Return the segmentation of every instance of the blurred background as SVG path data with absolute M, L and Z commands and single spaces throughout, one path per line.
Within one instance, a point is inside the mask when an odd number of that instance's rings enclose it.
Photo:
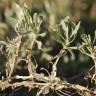
M 44 67 L 50 71 L 51 71 L 51 64 L 49 64 L 50 58 L 58 53 L 62 47 L 62 46 L 53 40 L 52 39 L 51 33 L 49 30 L 49 29 L 54 27 L 54 25 L 60 22 L 60 20 L 67 16 L 71 16 L 69 17 L 76 23 L 78 23 L 78 21 L 81 21 L 81 24 L 80 29 L 78 33 L 78 37 L 75 41 L 74 43 L 75 45 L 77 41 L 80 41 L 80 37 L 79 35 L 83 33 L 87 34 L 91 34 L 91 36 L 93 36 L 96 28 L 96 0 L 0 0 L 0 40 L 5 40 L 8 38 L 13 39 L 16 34 L 14 30 L 10 24 L 7 19 L 7 16 L 12 16 L 14 17 L 15 6 L 14 3 L 18 3 L 22 8 L 25 2 L 26 3 L 31 11 L 31 15 L 34 15 L 32 14 L 36 13 L 40 14 L 43 18 L 43 22 L 41 26 L 41 31 L 39 32 L 47 32 L 47 34 L 43 39 L 41 38 L 37 38 L 43 42 L 43 46 L 44 50 L 42 51 L 39 50 L 37 51 L 34 46 L 34 50 L 33 52 L 39 67 Z M 88 57 L 76 51 L 76 53 L 74 50 L 74 56 L 71 56 L 69 53 L 65 55 L 65 56 L 61 58 L 59 63 L 58 64 L 58 76 L 62 78 L 72 78 L 77 75 L 81 73 L 85 73 L 88 70 L 94 65 L 91 59 Z M 0 58 L 0 71 L 3 72 L 4 72 L 6 58 L 3 58 L 5 57 L 1 55 Z M 37 72 L 43 72 L 38 68 L 37 68 Z M 77 84 L 79 80 L 80 79 L 77 79 Z M 18 11 L 19 13 L 19 8 Z M 83 74 L 82 76 L 84 76 Z

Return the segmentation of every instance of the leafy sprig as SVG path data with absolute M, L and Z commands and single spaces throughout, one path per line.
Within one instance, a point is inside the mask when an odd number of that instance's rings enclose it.
M 52 33 L 53 37 L 53 39 L 57 41 L 58 43 L 62 44 L 63 48 L 65 48 L 69 46 L 75 39 L 77 35 L 78 29 L 79 31 L 80 21 L 77 25 L 71 21 L 69 17 L 67 17 L 63 20 L 61 20 L 60 24 L 55 26 L 55 28 L 54 28 Z M 68 24 L 70 23 L 70 21 L 73 26 L 72 25 L 70 29 Z

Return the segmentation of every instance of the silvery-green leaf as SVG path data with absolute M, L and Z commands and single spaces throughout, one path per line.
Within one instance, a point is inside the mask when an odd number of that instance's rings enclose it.
M 21 21 L 22 17 L 23 15 L 24 17 L 24 13 L 22 9 L 19 5 L 15 3 L 14 6 L 14 10 L 19 20 L 20 19 Z
M 63 60 L 64 60 L 65 63 L 68 63 L 69 61 L 69 57 L 66 55 L 65 55 Z
M 36 42 L 39 50 L 40 48 L 41 50 L 42 44 L 41 42 L 36 40 Z
M 71 58 L 70 57 L 71 61 L 74 61 L 75 59 L 75 55 L 72 51 Z
M 6 21 L 7 21 L 9 25 L 10 25 L 14 28 L 17 22 L 17 20 L 16 19 L 12 17 L 13 13 L 12 10 L 7 10 L 7 12 L 5 12 Z
M 60 33 L 57 25 L 55 29 L 54 29 L 52 33 L 53 39 L 57 41 L 59 43 L 63 45 L 64 42 L 62 41 L 60 37 L 61 33 Z
M 95 31 L 93 43 L 93 45 L 96 41 L 96 29 Z
M 86 34 L 82 34 L 81 37 L 86 44 L 87 44 L 87 35 Z
M 81 37 L 86 44 L 90 46 L 92 46 L 91 36 L 89 35 L 83 34 Z
M 43 37 L 47 36 L 46 35 L 46 32 L 43 33 L 39 34 L 38 35 L 38 36 Z
M 11 17 L 6 17 L 6 20 L 11 27 L 14 28 L 15 28 L 15 26 L 17 22 L 18 21 L 14 18 L 10 16 Z
M 37 13 L 34 13 L 33 17 L 33 21 L 36 22 L 38 20 L 37 15 Z
M 88 35 L 88 41 L 90 45 L 92 42 L 91 37 L 92 36 Z
M 44 88 L 43 93 L 44 94 L 48 94 L 50 90 L 49 87 L 45 87 L 47 88 Z
M 68 22 L 70 18 L 68 15 L 66 18 L 65 16 L 64 22 Z
M 73 29 L 73 34 L 77 34 L 77 30 L 78 32 L 80 25 L 80 21 L 76 26 L 74 30 Z
M 66 32 L 68 32 L 68 26 L 66 25 L 64 19 L 63 21 L 62 19 L 60 24 L 62 25 L 62 29 Z

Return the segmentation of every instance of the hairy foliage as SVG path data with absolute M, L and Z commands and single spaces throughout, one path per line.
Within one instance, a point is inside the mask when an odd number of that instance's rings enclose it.
M 96 84 L 95 78 L 96 80 L 96 44 L 95 46 L 96 38 L 96 31 L 95 33 L 93 41 L 90 35 L 82 34 L 81 36 L 82 42 L 74 46 L 71 46 L 77 36 L 78 31 L 80 26 L 80 22 L 79 21 L 76 25 L 69 17 L 67 17 L 59 22 L 61 23 L 55 25 L 54 28 L 51 28 L 52 34 L 54 40 L 59 43 L 63 46 L 59 53 L 53 58 L 54 60 L 55 61 L 50 63 L 52 63 L 52 70 L 50 74 L 47 69 L 43 68 L 48 74 L 48 76 L 45 76 L 45 74 L 40 74 L 36 72 L 37 67 L 38 69 L 38 64 L 37 66 L 35 65 L 34 64 L 32 60 L 33 52 L 33 48 L 36 43 L 39 50 L 40 50 L 42 46 L 42 42 L 37 40 L 37 39 L 40 35 L 42 37 L 46 34 L 44 33 L 40 34 L 42 20 L 39 15 L 35 13 L 32 18 L 30 15 L 26 5 L 22 8 L 18 5 L 16 3 L 16 18 L 10 17 L 8 16 L 7 18 L 10 24 L 11 23 L 12 24 L 17 34 L 17 35 L 14 39 L 5 41 L 1 41 L 0 44 L 4 46 L 6 50 L 6 52 L 5 50 L 7 60 L 6 65 L 6 78 L 2 78 L 2 80 L 0 80 L 0 88 L 4 89 L 3 90 L 9 87 L 15 88 L 23 85 L 23 86 L 31 88 L 38 88 L 39 90 L 36 96 L 40 96 L 40 94 L 48 94 L 50 91 L 50 89 L 57 92 L 60 95 L 66 96 L 65 95 L 69 96 L 64 89 L 72 88 L 78 91 L 78 93 L 80 92 L 84 95 L 88 94 L 91 96 L 93 95 L 91 94 L 96 94 L 94 91 L 91 91 L 87 88 L 77 84 L 72 84 L 68 83 L 65 79 L 63 81 L 61 78 L 57 77 L 57 72 L 58 68 L 57 65 L 59 61 L 59 59 L 63 56 L 68 52 L 70 52 L 72 56 L 73 52 L 73 50 L 79 51 L 84 54 L 90 56 L 94 62 L 95 70 L 95 71 L 91 78 L 91 79 L 95 80 L 95 86 Z M 21 61 L 25 61 L 25 62 L 27 65 L 29 76 L 21 76 L 15 75 L 17 76 L 12 76 L 14 72 L 15 68 Z M 15 82 L 15 83 L 10 80 L 15 79 L 17 79 L 15 80 L 22 79 L 22 82 Z M 19 9 L 19 13 L 18 11 Z

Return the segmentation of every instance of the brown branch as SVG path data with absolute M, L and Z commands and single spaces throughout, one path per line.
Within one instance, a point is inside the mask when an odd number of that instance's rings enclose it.
M 76 90 L 77 90 L 83 94 L 85 96 L 96 96 L 96 93 L 95 93 L 87 88 L 77 84 L 73 85 L 71 87 Z
M 24 81 L 20 82 L 10 83 L 7 81 L 0 81 L 0 88 L 3 90 L 10 87 L 14 88 L 22 86 L 32 88 L 40 88 L 40 86 L 43 86 L 47 84 L 45 83 L 41 83 L 30 81 Z
M 50 86 L 48 87 L 54 90 L 58 90 L 57 91 L 59 90 L 71 88 L 77 90 L 77 91 L 83 93 L 81 94 L 86 94 L 83 96 L 96 96 L 96 93 L 93 91 L 92 91 L 85 87 L 77 84 L 71 84 L 66 81 L 59 81 L 61 82 L 55 81 L 54 82 L 52 81 L 51 83 L 50 78 L 43 76 L 40 74 L 36 74 L 38 73 L 34 74 L 36 80 L 37 78 L 37 80 L 40 79 L 38 82 L 34 81 L 29 81 L 30 78 L 32 78 L 32 76 L 15 76 L 14 79 L 22 79 L 22 80 L 22 81 L 22 82 L 16 82 L 12 83 L 11 81 L 11 83 L 7 81 L 9 80 L 0 80 L 0 88 L 3 90 L 10 87 L 14 88 L 22 86 L 32 88 L 32 89 L 36 88 L 40 88 L 44 86 Z M 43 81 L 44 83 L 40 83 L 39 81 Z M 58 80 L 56 79 L 57 77 L 53 80 Z M 45 83 L 44 81 L 45 79 L 46 81 Z M 23 80 L 26 80 L 27 81 L 24 81 Z

